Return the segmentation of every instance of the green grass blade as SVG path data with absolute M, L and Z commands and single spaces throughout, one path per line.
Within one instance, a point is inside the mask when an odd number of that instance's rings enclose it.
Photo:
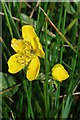
M 5 3 L 3 2 L 2 1 L 2 5 L 4 12 L 4 13 L 8 26 L 10 33 L 10 34 L 13 39 L 13 34 L 11 25 L 10 24 L 10 23 L 7 12 L 5 7 Z
M 23 85 L 26 97 L 29 105 L 29 109 L 31 114 L 32 119 L 34 119 L 34 114 L 32 109 L 31 102 L 29 94 L 27 87 L 27 83 L 26 80 L 23 80 Z
M 6 4 L 5 5 L 6 9 L 10 20 L 11 22 L 12 27 L 13 25 L 14 30 L 17 35 L 18 38 L 20 38 L 20 35 L 15 23 L 9 10 Z

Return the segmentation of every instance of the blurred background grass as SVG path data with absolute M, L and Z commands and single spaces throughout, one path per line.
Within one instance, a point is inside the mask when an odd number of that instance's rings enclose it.
M 80 118 L 80 84 L 80 6 L 80 2 L 74 3 L 64 2 L 60 3 L 54 2 L 20 2 L 2 2 L 2 10 L 0 14 L 2 17 L 2 38 L 0 38 L 0 42 L 2 42 L 2 72 L 0 72 L 0 79 L 2 75 L 2 92 L 0 92 L 0 93 L 3 97 L 2 106 L 3 113 L 2 111 L 3 118 L 5 118 L 5 120 L 9 119 L 14 120 L 18 118 L 21 119 L 44 119 L 46 118 L 51 119 L 64 118 L 68 119 L 71 118 L 76 120 Z M 37 80 L 30 82 L 25 78 L 25 75 L 23 70 L 16 74 L 15 75 L 8 73 L 8 67 L 7 62 L 9 58 L 14 52 L 14 51 L 11 47 L 11 40 L 13 37 L 16 38 L 21 38 L 22 36 L 21 27 L 26 24 L 29 24 L 34 26 L 36 32 L 39 37 L 46 55 L 45 59 L 41 59 L 41 64 L 40 73 L 37 79 Z M 61 83 L 55 81 L 51 79 L 51 71 L 52 67 L 57 63 L 60 63 L 64 65 L 70 76 L 67 80 Z M 73 46 L 77 53 L 74 52 L 69 45 L 64 42 L 64 40 L 59 34 L 53 27 L 48 20 L 40 8 L 40 7 L 45 11 L 50 19 L 61 32 Z

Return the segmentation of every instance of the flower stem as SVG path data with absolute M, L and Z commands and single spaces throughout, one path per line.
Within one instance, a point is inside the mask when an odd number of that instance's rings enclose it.
M 50 116 L 48 114 L 49 112 L 49 100 L 48 87 L 48 72 L 49 74 L 48 69 L 48 50 L 47 37 L 47 22 L 46 22 L 45 35 L 45 80 L 46 78 L 44 85 L 44 95 L 45 109 L 45 116 L 46 118 Z
M 31 103 L 31 100 L 28 92 L 27 85 L 27 81 L 25 80 L 23 80 L 23 84 L 26 97 L 28 102 L 29 108 L 31 113 L 32 119 L 34 119 L 34 115 Z

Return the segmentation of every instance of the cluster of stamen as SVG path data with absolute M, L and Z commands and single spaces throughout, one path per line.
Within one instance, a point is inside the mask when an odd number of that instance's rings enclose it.
M 36 52 L 33 48 L 28 42 L 24 42 L 24 46 L 25 46 L 23 50 L 17 53 L 19 53 L 19 56 L 15 56 L 17 57 L 17 61 L 21 66 L 22 64 L 22 66 L 27 64 L 29 62 Z

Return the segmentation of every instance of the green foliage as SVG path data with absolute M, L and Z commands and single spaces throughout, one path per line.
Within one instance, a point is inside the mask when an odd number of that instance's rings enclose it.
M 2 42 L 2 72 L 0 72 L 0 95 L 2 95 L 3 103 L 2 101 L 3 114 L 2 112 L 3 118 L 4 120 L 11 119 L 13 120 L 18 119 L 42 119 L 42 120 L 46 118 L 50 119 L 51 118 L 55 120 L 58 118 L 61 119 L 70 119 L 71 117 L 73 120 L 76 115 L 75 119 L 79 119 L 80 115 L 80 99 L 78 95 L 73 96 L 73 92 L 79 92 L 80 72 L 80 38 L 80 33 L 79 35 L 80 28 L 80 24 L 79 20 L 80 16 L 80 2 L 72 2 L 74 3 L 66 2 L 68 3 L 63 2 L 59 3 L 55 2 L 56 3 L 42 2 L 39 3 L 35 2 L 19 2 L 13 1 L 15 2 L 2 2 L 2 11 L 4 14 L 2 17 L 2 40 L 0 36 L 0 42 Z M 21 29 L 24 24 L 30 24 L 34 26 L 36 32 L 39 37 L 44 49 L 45 53 L 45 59 L 40 59 L 41 64 L 40 73 L 37 79 L 31 82 L 30 82 L 25 78 L 25 74 L 24 70 L 23 70 L 18 73 L 14 75 L 8 73 L 8 67 L 7 62 L 9 58 L 14 52 L 11 47 L 11 40 L 13 37 L 16 38 L 22 38 L 22 33 Z M 64 66 L 67 70 L 70 76 L 67 80 L 60 83 L 57 81 L 52 80 L 51 71 L 52 67 L 57 63 L 59 63 L 64 65 Z M 61 33 L 62 33 L 63 37 L 60 36 L 59 32 L 57 32 L 49 22 L 47 18 L 41 10 L 40 7 L 45 11 L 50 19 L 55 25 Z M 71 45 L 65 43 L 64 38 L 65 36 Z M 73 49 L 77 51 L 75 53 Z M 0 109 L 1 111 L 1 106 Z M 75 109 L 76 106 L 76 111 Z
M 5 73 L 0 73 L 0 79 L 2 76 L 2 91 L 3 89 L 2 97 L 11 96 L 16 93 L 14 92 L 17 92 L 18 88 L 18 86 L 16 84 L 15 79 L 11 76 Z M 0 88 L 1 88 L 1 87 L 0 86 Z
M 71 96 L 69 95 L 66 100 L 64 97 L 63 101 L 62 108 L 61 118 L 66 118 L 64 119 L 68 118 L 69 115 L 72 102 Z

